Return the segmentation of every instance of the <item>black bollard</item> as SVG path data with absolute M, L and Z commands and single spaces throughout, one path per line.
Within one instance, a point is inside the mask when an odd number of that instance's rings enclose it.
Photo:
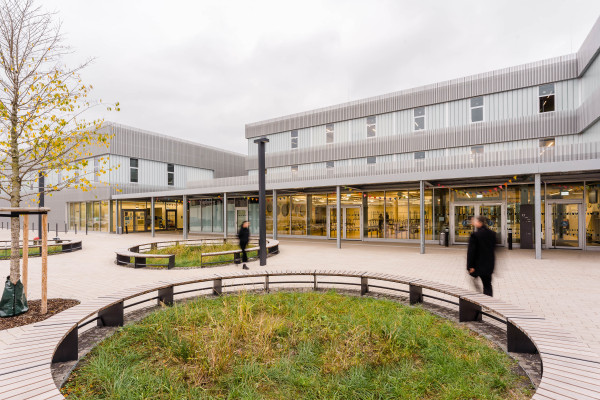
M 513 246 L 512 233 L 512 229 L 508 229 L 507 242 L 508 240 L 508 249 L 511 250 L 512 250 Z

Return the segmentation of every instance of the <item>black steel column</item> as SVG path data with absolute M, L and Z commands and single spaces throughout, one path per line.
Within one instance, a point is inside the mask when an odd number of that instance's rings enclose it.
M 39 189 L 38 187 L 39 193 L 39 208 L 44 207 L 44 188 L 45 184 L 44 179 L 42 172 L 39 172 Z M 42 214 L 38 214 L 38 236 L 41 241 L 42 237 Z
M 265 137 L 254 140 L 254 142 L 258 144 L 258 166 L 259 188 L 259 252 L 260 266 L 265 266 L 266 264 L 267 253 L 266 244 L 266 176 L 265 165 L 265 144 L 270 141 Z

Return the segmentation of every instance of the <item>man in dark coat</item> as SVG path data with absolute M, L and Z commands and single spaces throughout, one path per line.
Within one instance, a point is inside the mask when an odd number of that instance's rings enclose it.
M 242 224 L 238 233 L 239 244 L 242 251 L 242 255 L 243 269 L 249 269 L 246 263 L 248 260 L 247 254 L 245 250 L 249 242 L 250 235 L 249 226 L 249 222 L 245 220 Z
M 493 296 L 492 281 L 492 275 L 494 271 L 495 263 L 495 259 L 496 233 L 487 227 L 485 218 L 481 216 L 476 216 L 472 218 L 472 223 L 476 230 L 471 235 L 469 240 L 467 258 L 467 269 L 470 275 L 481 279 L 483 286 L 483 293 L 489 296 Z

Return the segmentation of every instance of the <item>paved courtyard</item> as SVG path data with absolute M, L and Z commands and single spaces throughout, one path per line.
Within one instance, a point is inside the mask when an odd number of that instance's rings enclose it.
M 497 271 L 494 277 L 495 296 L 556 321 L 579 337 L 600 355 L 600 253 L 563 250 L 544 251 L 542 260 L 535 260 L 532 250 L 501 250 L 498 255 Z M 356 242 L 344 242 L 341 250 L 337 249 L 334 241 L 316 240 L 282 239 L 280 249 L 282 253 L 269 259 L 267 269 L 351 269 L 393 273 L 432 280 L 469 288 L 470 280 L 464 268 L 466 248 L 458 246 L 447 248 L 429 244 L 426 255 L 420 255 L 417 246 L 404 244 L 391 244 Z M 203 269 L 171 270 L 150 270 L 119 267 L 114 264 L 114 249 L 127 247 L 131 245 L 153 241 L 149 234 L 115 235 L 97 233 L 82 237 L 84 250 L 73 253 L 50 256 L 48 260 L 49 280 L 49 297 L 73 298 L 81 300 L 90 299 L 119 289 L 171 278 L 194 277 L 221 271 L 236 270 L 240 267 L 231 266 Z M 40 298 L 40 258 L 30 259 L 29 299 Z M 0 348 L 18 338 L 21 328 L 0 332 Z M 4 278 L 9 273 L 9 261 L 0 261 L 0 272 Z M 182 236 L 160 234 L 154 241 L 174 239 Z M 0 231 L 0 240 L 8 240 L 9 231 Z M 250 268 L 260 268 L 257 262 L 251 262 Z M 75 236 L 60 234 L 62 238 Z

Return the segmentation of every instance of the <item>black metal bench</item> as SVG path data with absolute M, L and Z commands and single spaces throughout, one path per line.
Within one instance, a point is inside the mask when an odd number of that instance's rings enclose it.
M 148 259 L 168 259 L 167 269 L 172 269 L 175 265 L 175 255 L 165 254 L 154 254 L 133 252 L 128 250 L 124 250 L 120 251 L 116 251 L 116 264 L 121 265 L 131 266 L 135 268 L 141 268 L 149 266 L 158 266 L 163 264 L 152 264 L 148 263 Z M 133 262 L 130 260 L 133 259 Z

